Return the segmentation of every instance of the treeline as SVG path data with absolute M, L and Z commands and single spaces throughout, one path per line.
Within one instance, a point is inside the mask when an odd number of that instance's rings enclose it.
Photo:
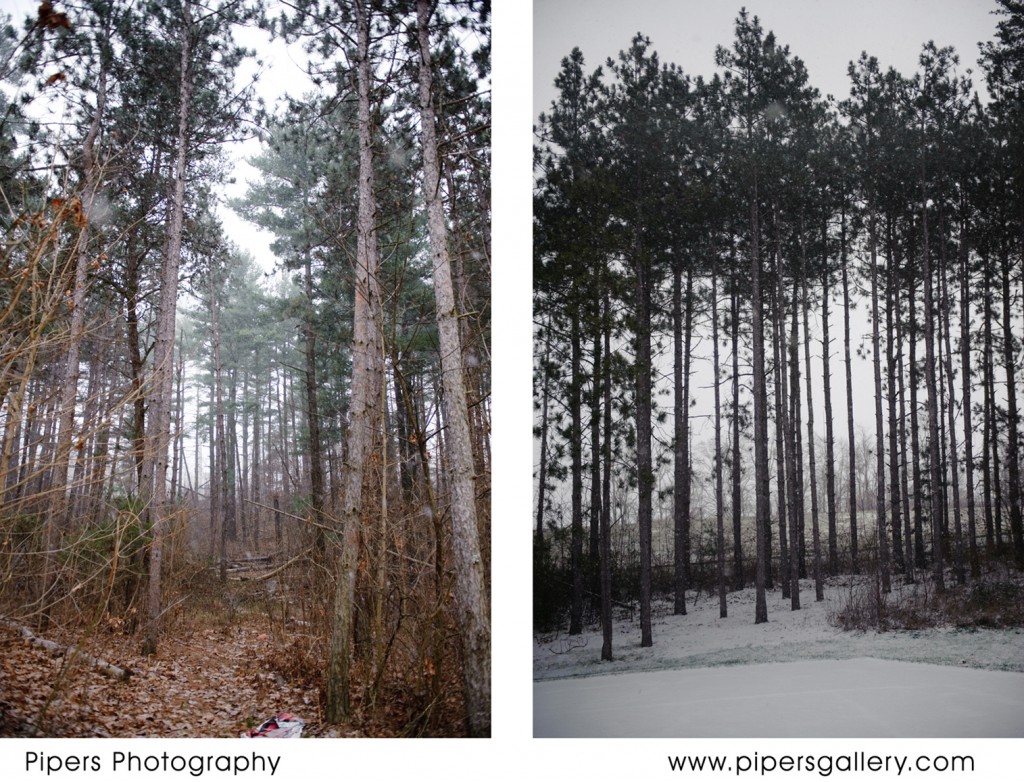
M 329 723 L 351 715 L 353 690 L 366 709 L 396 680 L 419 704 L 409 731 L 428 732 L 451 676 L 463 693 L 469 734 L 489 733 L 490 121 L 488 8 L 477 3 L 306 3 L 271 17 L 263 3 L 85 1 L 41 6 L 19 31 L 8 21 L 0 43 L 1 333 L 0 413 L 0 602 L 4 611 L 45 631 L 50 622 L 88 625 L 113 617 L 130 630 L 138 617 L 145 652 L 155 653 L 171 606 L 189 598 L 189 581 L 215 563 L 222 583 L 231 558 L 271 552 L 303 574 L 296 582 L 319 607 L 311 613 Z M 227 145 L 257 134 L 264 150 L 252 163 L 261 176 L 231 208 L 274 235 L 273 251 L 285 275 L 269 280 L 229 238 L 216 211 L 231 172 Z M 243 25 L 260 27 L 306 51 L 314 90 L 263 108 L 247 78 L 257 54 L 235 43 Z
M 693 486 L 711 483 L 714 529 L 715 586 L 724 618 L 727 590 L 757 585 L 756 622 L 767 621 L 766 590 L 778 584 L 795 609 L 800 608 L 800 578 L 813 576 L 819 601 L 825 575 L 874 569 L 885 593 L 897 573 L 909 581 L 930 578 L 937 589 L 981 574 L 983 558 L 1007 557 L 1024 570 L 1018 407 L 1022 310 L 1021 229 L 1024 216 L 1023 9 L 1017 0 L 1001 0 L 995 39 L 981 48 L 990 102 L 980 102 L 953 49 L 924 44 L 918 72 L 906 77 L 866 53 L 849 65 L 850 94 L 838 101 L 811 86 L 804 64 L 744 9 L 736 19 L 734 43 L 716 48 L 717 73 L 708 80 L 661 63 L 642 34 L 604 68 L 589 73 L 579 48 L 564 59 L 555 83 L 558 95 L 535 129 L 535 402 L 539 455 L 535 528 L 536 622 L 543 626 L 568 613 L 569 633 L 581 633 L 585 606 L 601 607 L 605 658 L 611 659 L 611 607 L 615 598 L 639 599 L 642 645 L 651 646 L 652 508 L 663 453 L 671 463 L 674 611 L 685 614 L 685 590 L 693 585 Z M 699 370 L 713 389 L 713 453 L 707 473 L 695 472 L 690 415 Z M 623 573 L 635 590 L 612 593 L 612 524 L 638 529 L 638 573 Z M 859 305 L 868 310 L 871 378 L 854 377 L 851 310 Z M 563 528 L 551 515 L 552 493 L 568 497 L 568 563 L 553 557 L 552 540 Z M 874 508 L 859 514 L 857 471 L 867 458 L 874 478 Z M 873 384 L 874 408 L 854 411 L 854 383 Z M 874 423 L 868 450 L 856 450 L 855 420 Z M 671 394 L 671 411 L 657 410 L 654 397 L 662 388 Z M 658 449 L 659 424 L 672 419 L 671 439 Z M 663 343 L 671 346 L 671 361 L 656 356 Z M 754 546 L 746 539 L 746 517 L 752 517 Z M 744 488 L 752 467 L 753 508 Z

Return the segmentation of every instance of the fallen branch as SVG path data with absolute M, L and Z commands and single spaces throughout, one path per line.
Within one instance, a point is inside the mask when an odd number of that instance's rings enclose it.
M 288 561 L 271 571 L 261 574 L 250 579 L 251 580 L 268 580 L 302 559 L 312 550 L 311 546 L 305 549 Z
M 70 655 L 73 659 L 79 659 L 108 676 L 120 681 L 126 681 L 133 673 L 130 669 L 117 666 L 102 659 L 93 656 L 72 645 L 66 646 L 38 636 L 29 628 L 7 619 L 0 618 L 0 622 L 18 632 L 24 639 L 33 644 L 49 651 L 66 657 Z

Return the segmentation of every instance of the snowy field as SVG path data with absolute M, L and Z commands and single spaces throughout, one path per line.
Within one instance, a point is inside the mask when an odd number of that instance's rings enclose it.
M 534 732 L 536 736 L 643 737 L 1024 737 L 1024 634 L 1018 629 L 1002 630 L 943 628 L 882 633 L 841 631 L 828 623 L 829 617 L 850 599 L 850 582 L 829 585 L 824 602 L 815 603 L 812 582 L 801 582 L 801 611 L 793 612 L 777 592 L 769 594 L 769 623 L 754 626 L 754 589 L 728 595 L 729 618 L 720 620 L 717 597 L 689 600 L 687 616 L 672 616 L 669 603 L 655 604 L 652 648 L 641 649 L 637 615 L 616 621 L 612 662 L 600 662 L 600 627 L 588 627 L 582 636 L 537 636 L 534 643 Z

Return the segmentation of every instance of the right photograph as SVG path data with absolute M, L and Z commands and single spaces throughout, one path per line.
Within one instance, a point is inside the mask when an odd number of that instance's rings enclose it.
M 918 3 L 911 0 L 867 0 L 856 4 L 771 0 L 755 3 L 534 1 L 533 404 L 533 697 L 534 737 L 717 738 L 1024 738 L 1024 535 L 1021 464 L 1024 457 L 1024 4 L 1017 0 Z

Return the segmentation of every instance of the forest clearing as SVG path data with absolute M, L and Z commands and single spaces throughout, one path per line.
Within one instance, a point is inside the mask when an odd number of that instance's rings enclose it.
M 277 715 L 292 714 L 312 736 L 489 736 L 490 726 L 490 23 L 487 3 L 237 2 L 80 0 L 26 5 L 22 17 L 0 19 L 0 736 L 237 736 Z
M 795 676 L 769 698 L 828 689 L 828 666 L 803 667 L 811 660 L 868 657 L 948 666 L 1006 667 L 1004 684 L 979 685 L 981 702 L 1007 688 L 1024 695 L 1019 659 L 1024 618 L 1024 540 L 1021 419 L 1024 330 L 1024 113 L 1024 7 L 1016 0 L 994 0 L 942 14 L 948 25 L 922 19 L 889 37 L 875 10 L 766 3 L 813 54 L 818 71 L 750 7 L 731 13 L 731 40 L 713 46 L 725 20 L 722 8 L 684 14 L 667 3 L 605 16 L 584 28 L 547 38 L 548 88 L 534 128 L 534 551 L 535 725 L 547 735 L 639 736 L 656 725 L 631 687 L 685 710 L 707 696 L 696 677 L 674 679 L 660 669 L 732 666 L 722 698 L 744 703 L 756 673 L 734 669 L 776 660 Z M 643 30 L 615 45 L 609 33 L 642 18 L 688 67 L 663 57 Z M 866 719 L 851 735 L 894 735 L 879 720 L 887 708 L 881 702 L 852 704 Z M 1020 697 L 991 724 L 995 735 L 1024 736 Z M 854 666 L 879 691 L 896 686 L 900 667 Z M 859 26 L 859 36 L 831 35 L 826 46 L 812 32 L 842 20 Z M 810 735 L 843 735 L 841 714 L 824 713 L 831 722 Z M 548 687 L 547 677 L 583 675 L 603 679 Z M 799 737 L 807 722 L 789 721 L 772 734 Z M 715 735 L 679 720 L 677 736 Z M 922 690 L 945 681 L 941 668 L 922 678 Z M 544 30 L 572 10 L 547 9 Z M 658 669 L 660 678 L 603 681 Z M 721 735 L 764 735 L 749 723 Z M 957 48 L 930 36 L 936 28 L 955 39 Z M 956 727 L 934 725 L 935 735 L 956 736 Z M 909 4 L 892 4 L 893 20 L 907 12 Z M 585 53 L 579 39 L 605 48 Z M 875 56 L 876 44 L 898 63 Z

